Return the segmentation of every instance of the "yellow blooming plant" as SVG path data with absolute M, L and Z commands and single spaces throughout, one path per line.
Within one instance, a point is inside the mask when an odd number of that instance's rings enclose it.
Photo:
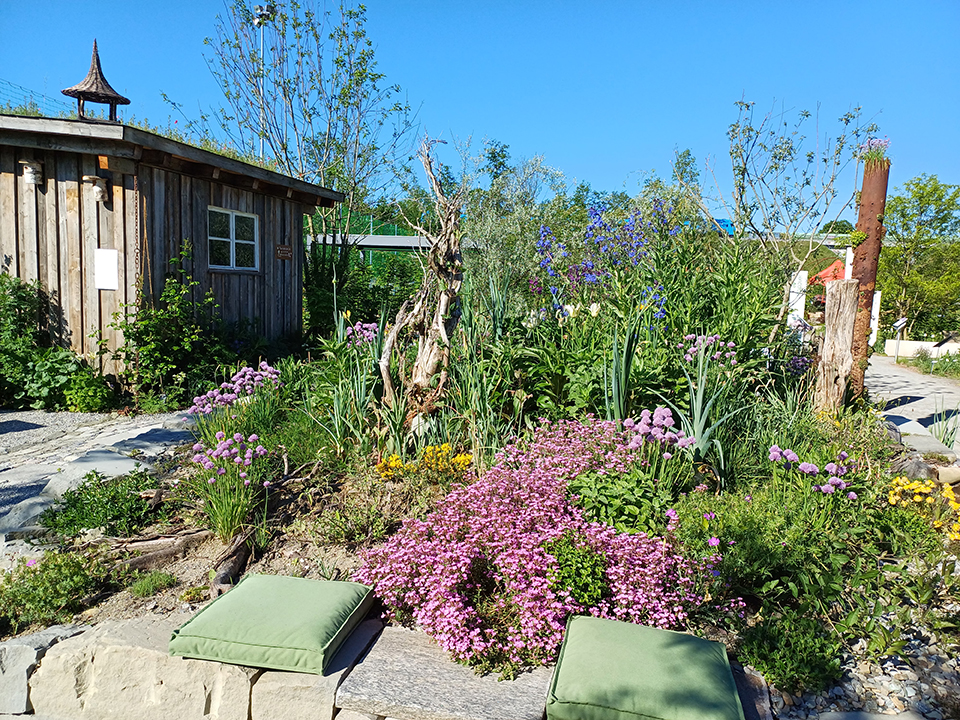
M 472 464 L 472 456 L 465 453 L 454 454 L 449 442 L 441 445 L 425 447 L 418 462 L 404 463 L 398 455 L 392 454 L 377 464 L 376 470 L 384 480 L 400 480 L 405 478 L 416 477 L 431 483 L 446 486 L 462 481 Z
M 919 512 L 930 519 L 935 528 L 944 529 L 950 541 L 960 541 L 960 506 L 952 486 L 945 485 L 937 492 L 938 484 L 931 479 L 911 480 L 903 475 L 893 479 L 887 497 L 889 505 L 903 507 L 913 507 Z

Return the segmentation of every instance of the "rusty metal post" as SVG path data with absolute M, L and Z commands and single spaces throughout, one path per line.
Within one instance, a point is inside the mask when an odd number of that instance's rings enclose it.
M 863 240 L 854 248 L 852 278 L 859 281 L 858 308 L 854 326 L 853 347 L 853 367 L 850 378 L 852 396 L 859 399 L 864 393 L 864 375 L 867 365 L 872 307 L 880 253 L 885 229 L 883 225 L 890 163 L 888 159 L 865 163 L 856 229 Z

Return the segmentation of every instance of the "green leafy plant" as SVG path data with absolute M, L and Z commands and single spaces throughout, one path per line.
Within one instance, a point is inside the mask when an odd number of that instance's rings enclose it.
M 73 412 L 103 412 L 110 407 L 114 399 L 114 393 L 103 377 L 84 367 L 73 375 L 65 392 L 65 400 L 67 408 Z
M 760 672 L 767 681 L 780 688 L 796 694 L 805 691 L 820 691 L 842 675 L 840 655 L 842 647 L 839 641 L 827 633 L 816 619 L 805 616 L 790 608 L 783 608 L 762 619 L 743 633 L 740 654 L 745 661 Z
M 598 605 L 600 601 L 611 596 L 612 592 L 606 577 L 607 560 L 593 548 L 578 539 L 569 531 L 547 544 L 543 548 L 557 560 L 557 567 L 550 580 L 550 589 L 555 592 L 568 591 L 574 601 L 586 607 L 592 607 Z
M 152 571 L 137 578 L 134 583 L 129 586 L 130 593 L 136 597 L 143 598 L 152 596 L 163 590 L 174 587 L 180 582 L 176 576 L 160 571 Z
M 69 388 L 73 379 L 82 369 L 79 359 L 71 350 L 58 347 L 41 349 L 28 364 L 23 389 L 18 396 L 26 401 L 35 409 L 58 409 L 66 406 L 65 393 Z
M 112 589 L 116 586 L 108 568 L 99 562 L 79 554 L 47 552 L 40 560 L 21 558 L 10 573 L 0 574 L 0 625 L 8 625 L 15 633 L 33 624 L 51 624 L 69 622 L 75 613 L 80 612 L 85 606 L 84 600 L 101 591 Z
M 132 535 L 161 516 L 151 512 L 148 502 L 140 497 L 139 492 L 156 487 L 156 480 L 145 470 L 137 470 L 129 474 L 109 479 L 94 470 L 88 473 L 81 484 L 75 489 L 67 490 L 58 504 L 44 512 L 39 519 L 40 524 L 59 535 L 68 538 L 76 536 L 85 530 L 99 528 L 109 535 Z

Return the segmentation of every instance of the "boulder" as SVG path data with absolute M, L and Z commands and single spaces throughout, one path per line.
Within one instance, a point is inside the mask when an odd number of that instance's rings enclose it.
M 33 634 L 11 639 L 0 643 L 0 714 L 21 714 L 33 710 L 29 697 L 28 682 L 38 663 L 50 647 L 64 639 L 74 636 L 84 631 L 87 627 L 79 625 L 57 625 Z
M 425 633 L 388 626 L 338 689 L 336 703 L 339 708 L 363 714 L 402 720 L 542 720 L 552 669 L 543 667 L 522 674 L 512 681 L 499 681 L 496 675 L 478 676 L 473 669 L 457 664 Z
M 344 643 L 331 661 L 325 675 L 320 675 L 266 670 L 255 680 L 250 697 L 250 720 L 333 720 L 336 709 L 334 705 L 337 689 L 357 660 L 383 628 L 382 620 L 370 619 L 361 623 Z M 364 716 L 352 718 L 352 720 L 370 720 Z M 344 716 L 344 720 L 351 720 L 349 716 Z
M 243 667 L 170 656 L 167 647 L 172 631 L 190 618 L 187 613 L 161 617 L 150 616 L 124 621 L 108 621 L 81 635 L 62 641 L 49 650 L 30 680 L 30 699 L 36 714 L 79 720 L 171 720 L 247 720 L 251 683 L 261 671 Z

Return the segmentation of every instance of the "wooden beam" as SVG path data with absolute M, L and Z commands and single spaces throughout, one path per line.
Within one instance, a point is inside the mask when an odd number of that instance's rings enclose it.
M 130 159 L 106 155 L 99 155 L 98 160 L 100 169 L 127 175 L 135 175 L 137 171 L 137 163 Z
M 47 150 L 71 152 L 94 155 L 109 155 L 120 158 L 139 159 L 140 147 L 123 143 L 84 137 L 74 137 L 9 131 L 0 127 L 0 145 Z

